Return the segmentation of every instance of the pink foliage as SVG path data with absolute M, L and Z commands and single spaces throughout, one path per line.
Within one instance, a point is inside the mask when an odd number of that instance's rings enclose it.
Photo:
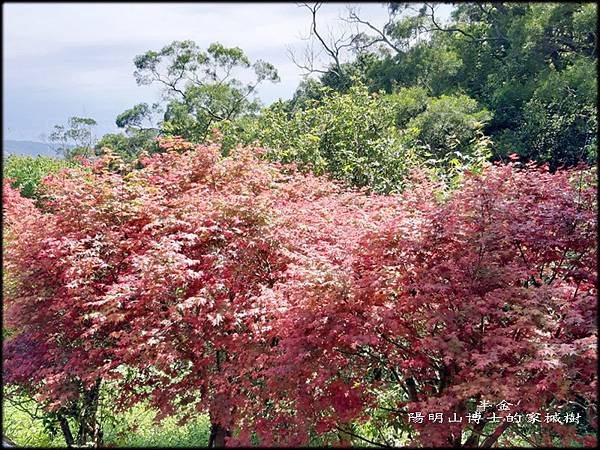
M 346 443 L 348 424 L 369 419 L 369 408 L 381 407 L 379 392 L 396 388 L 402 392 L 388 413 L 401 427 L 412 430 L 413 445 L 461 445 L 473 425 L 437 426 L 407 423 L 407 411 L 464 413 L 481 399 L 508 399 L 526 411 L 562 407 L 575 398 L 596 401 L 596 190 L 577 183 L 578 171 L 561 171 L 553 174 L 530 167 L 518 169 L 512 164 L 488 168 L 483 175 L 472 175 L 446 201 L 436 200 L 436 187 L 421 177 L 419 187 L 393 197 L 345 189 L 330 181 L 258 159 L 259 150 L 240 148 L 222 159 L 218 146 L 195 146 L 176 138 L 161 143 L 166 152 L 141 159 L 142 168 L 123 175 L 108 170 L 115 161 L 110 155 L 86 168 L 69 170 L 43 180 L 49 196 L 41 211 L 4 183 L 4 219 L 8 232 L 5 268 L 18 276 L 18 286 L 7 301 L 6 324 L 18 333 L 4 343 L 6 382 L 31 384 L 56 407 L 77 392 L 76 379 L 90 385 L 98 378 L 120 380 L 120 407 L 148 398 L 166 415 L 187 408 L 210 412 L 211 420 L 235 432 L 229 444 L 249 444 L 254 431 L 263 445 L 306 445 L 312 433 L 332 435 L 332 444 Z M 573 426 L 557 430 L 566 438 L 577 438 Z M 123 372 L 124 367 L 137 369 L 134 377 Z

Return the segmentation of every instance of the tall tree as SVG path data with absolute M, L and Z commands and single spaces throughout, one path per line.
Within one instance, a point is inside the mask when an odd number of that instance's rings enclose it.
M 418 86 L 425 88 L 432 95 L 465 94 L 475 99 L 493 114 L 485 130 L 495 141 L 494 158 L 504 160 L 514 152 L 527 159 L 550 163 L 551 169 L 581 161 L 593 162 L 596 154 L 596 81 L 597 41 L 596 28 L 597 6 L 592 3 L 498 3 L 462 3 L 454 8 L 449 20 L 441 20 L 437 3 L 425 3 L 421 5 L 389 3 L 389 19 L 382 25 L 368 22 L 355 10 L 350 10 L 345 21 L 357 26 L 356 34 L 345 37 L 355 44 L 355 58 L 340 64 L 336 58 L 330 58 L 329 67 L 320 70 L 322 83 L 342 92 L 348 89 L 347 82 L 333 76 L 342 66 L 345 73 L 360 72 L 356 78 L 368 84 L 370 89 L 391 92 L 401 87 Z M 313 7 L 313 28 L 316 12 Z
M 96 144 L 96 154 L 104 154 L 106 147 L 127 161 L 132 161 L 143 151 L 150 153 L 159 152 L 160 148 L 156 140 L 162 133 L 161 124 L 158 118 L 162 112 L 160 105 L 156 103 L 151 105 L 144 103 L 140 103 L 118 115 L 115 122 L 118 127 L 125 131 L 120 133 L 109 133 L 103 136 Z
M 279 78 L 274 66 L 262 60 L 252 62 L 239 47 L 228 48 L 218 43 L 213 43 L 205 50 L 200 49 L 195 42 L 187 41 L 175 41 L 158 51 L 149 51 L 134 58 L 135 69 L 134 75 L 139 85 L 157 83 L 163 86 L 165 98 L 167 102 L 162 127 L 165 134 L 178 135 L 197 142 L 204 140 L 215 122 L 234 119 L 242 115 L 256 111 L 259 104 L 255 97 L 257 87 L 264 81 L 278 82 Z M 252 70 L 254 79 L 246 84 L 235 76 L 248 69 Z
M 93 130 L 97 123 L 94 119 L 74 116 L 69 118 L 66 125 L 54 125 L 54 131 L 49 135 L 49 140 L 57 153 L 62 155 L 67 159 L 71 159 L 76 156 L 91 156 L 94 154 L 93 150 L 96 139 Z

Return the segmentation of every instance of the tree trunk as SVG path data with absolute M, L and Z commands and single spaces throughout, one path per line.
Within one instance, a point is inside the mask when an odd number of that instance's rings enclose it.
M 502 422 L 494 431 L 491 435 L 487 437 L 481 445 L 481 448 L 489 448 L 493 446 L 506 429 L 510 426 L 510 422 Z
M 208 446 L 210 448 L 221 448 L 225 447 L 225 438 L 232 435 L 231 434 L 230 430 L 222 425 L 223 417 L 216 417 L 212 411 L 220 411 L 227 410 L 227 406 L 229 403 L 227 396 L 222 393 L 218 393 L 211 401 L 211 406 L 209 409 L 210 413 L 211 429 Z M 221 372 L 221 361 L 227 359 L 227 353 L 223 350 L 217 350 L 215 353 L 215 360 L 217 372 Z
M 217 423 L 211 423 L 211 430 L 209 439 L 208 448 L 225 448 L 225 438 L 231 436 L 231 432 Z
M 74 443 L 74 440 L 67 420 L 66 417 L 59 413 L 57 417 L 67 446 L 67 448 L 72 448 Z
M 94 447 L 98 447 L 102 445 L 102 433 L 100 425 L 97 420 L 97 414 L 99 399 L 101 380 L 99 377 L 92 388 L 84 392 L 82 399 L 82 405 L 79 420 L 79 429 L 77 439 L 77 446 L 86 446 L 91 443 Z

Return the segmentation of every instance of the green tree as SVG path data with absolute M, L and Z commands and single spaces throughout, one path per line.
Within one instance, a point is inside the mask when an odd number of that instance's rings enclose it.
M 54 131 L 48 136 L 52 146 L 57 153 L 63 155 L 65 159 L 71 159 L 77 156 L 82 156 L 86 157 L 94 154 L 93 150 L 96 139 L 93 130 L 97 123 L 94 119 L 74 116 L 68 119 L 66 125 L 54 125 Z
M 465 95 L 477 101 L 492 114 L 483 131 L 494 139 L 493 155 L 494 159 L 505 159 L 508 154 L 516 153 L 527 159 L 550 163 L 552 168 L 594 158 L 596 154 L 595 133 L 596 128 L 595 71 L 597 60 L 597 36 L 596 31 L 597 5 L 593 3 L 473 3 L 460 3 L 453 9 L 450 19 L 445 21 L 439 17 L 438 4 L 426 3 L 421 5 L 390 3 L 388 21 L 383 25 L 369 22 L 353 9 L 344 20 L 360 27 L 348 40 L 356 44 L 355 60 L 342 64 L 332 61 L 329 70 L 352 67 L 372 91 L 384 90 L 389 93 L 404 87 L 422 86 L 433 97 Z M 342 92 L 348 87 L 330 82 L 330 74 L 326 71 L 319 80 Z
M 485 4 L 460 4 L 453 13 L 453 24 L 442 32 L 451 34 L 450 44 L 464 62 L 456 77 L 458 85 L 469 95 L 476 99 L 494 113 L 487 129 L 496 142 L 494 153 L 497 159 L 514 152 L 525 158 L 549 163 L 553 169 L 562 164 L 572 165 L 593 155 L 596 129 L 596 77 L 597 43 L 596 28 L 597 6 L 591 3 L 491 3 Z
M 158 51 L 149 51 L 134 58 L 134 62 L 136 69 L 134 73 L 137 83 L 143 85 L 158 83 L 164 87 L 164 93 L 167 100 L 162 127 L 164 134 L 177 135 L 196 142 L 204 141 L 214 124 L 223 120 L 233 120 L 245 114 L 256 112 L 260 106 L 255 96 L 258 85 L 265 81 L 280 81 L 277 72 L 273 65 L 261 60 L 252 62 L 239 47 L 228 48 L 218 43 L 212 43 L 205 52 L 192 41 L 175 41 Z M 233 76 L 240 72 L 247 71 L 250 68 L 253 73 L 253 80 L 246 84 Z M 136 118 L 146 112 L 142 109 L 133 111 L 123 119 Z
M 546 73 L 538 82 L 532 97 L 523 107 L 523 120 L 517 130 L 517 138 L 524 149 L 520 152 L 525 158 L 550 163 L 552 170 L 561 165 L 572 166 L 583 160 L 593 164 L 597 154 L 597 116 L 596 112 L 597 96 L 597 77 L 596 68 L 589 59 L 583 57 L 581 62 L 568 67 L 560 72 L 553 71 Z
M 407 127 L 418 129 L 417 137 L 430 151 L 435 159 L 444 158 L 450 154 L 469 154 L 473 152 L 475 139 L 478 133 L 483 131 L 484 125 L 491 118 L 491 114 L 486 110 L 480 107 L 476 101 L 464 95 L 454 96 L 444 96 L 428 99 L 426 109 L 408 122 Z
M 36 157 L 17 155 L 8 155 L 3 162 L 3 178 L 12 180 L 11 185 L 14 188 L 19 190 L 22 196 L 37 199 L 44 193 L 39 190 L 41 180 L 49 174 L 57 172 L 66 167 L 72 167 L 76 165 L 76 162 L 67 160 L 41 156 Z
M 160 151 L 156 139 L 161 133 L 161 129 L 155 122 L 158 115 L 162 112 L 158 104 L 149 105 L 146 103 L 140 103 L 129 109 L 117 116 L 116 121 L 116 125 L 124 131 L 120 133 L 109 133 L 103 136 L 96 144 L 96 154 L 100 155 L 104 153 L 104 149 L 108 148 L 121 157 L 124 161 L 133 161 L 143 151 L 150 153 L 154 153 Z

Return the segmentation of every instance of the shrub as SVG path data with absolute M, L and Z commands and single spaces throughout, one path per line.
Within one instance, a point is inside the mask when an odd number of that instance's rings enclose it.
M 15 155 L 9 155 L 4 159 L 3 172 L 3 179 L 12 179 L 11 183 L 12 187 L 18 189 L 24 197 L 31 198 L 38 198 L 42 194 L 38 189 L 41 180 L 48 174 L 55 173 L 64 168 L 74 166 L 77 162 L 55 158 L 40 156 L 35 157 Z
M 491 445 L 512 440 L 519 427 L 491 423 L 423 424 L 408 421 L 408 413 L 466 414 L 481 401 L 509 401 L 519 412 L 562 412 L 576 403 L 593 406 L 596 396 L 596 175 L 567 169 L 553 174 L 543 169 L 513 164 L 485 168 L 481 174 L 472 173 L 445 199 L 437 195 L 438 186 L 415 174 L 414 187 L 400 195 L 385 196 L 342 188 L 334 182 L 260 159 L 261 149 L 237 148 L 224 158 L 218 146 L 196 146 L 174 138 L 161 143 L 165 152 L 138 161 L 142 167 L 121 175 L 109 169 L 120 162 L 106 155 L 87 171 L 76 167 L 45 179 L 45 214 L 5 183 L 5 223 L 10 233 L 5 256 L 6 268 L 17 278 L 6 304 L 6 324 L 15 331 L 4 343 L 5 382 L 29 387 L 57 415 L 73 404 L 87 408 L 79 429 L 91 428 L 100 382 L 117 382 L 115 410 L 145 401 L 160 411 L 156 420 L 181 413 L 182 423 L 201 413 L 209 412 L 212 444 L 234 443 L 267 445 L 346 444 L 355 439 L 384 442 L 380 435 L 363 435 L 379 429 L 400 445 Z M 534 428 L 530 438 L 535 445 L 593 443 L 570 424 L 546 423 Z M 586 412 L 586 426 L 595 427 L 593 415 Z
M 596 372 L 596 209 L 595 175 L 566 171 L 554 174 L 529 166 L 520 170 L 513 164 L 487 168 L 482 175 L 473 174 L 445 201 L 436 200 L 435 186 L 423 182 L 420 189 L 405 192 L 372 230 L 365 230 L 358 245 L 348 244 L 343 263 L 333 243 L 320 245 L 320 258 L 292 278 L 281 282 L 276 291 L 285 306 L 270 325 L 270 338 L 278 340 L 269 355 L 263 388 L 243 416 L 256 418 L 253 426 L 265 445 L 307 443 L 312 432 L 325 437 L 330 444 L 352 438 L 381 445 L 442 446 L 539 445 L 593 445 L 596 437 L 563 420 L 577 402 L 588 430 L 595 430 Z M 506 417 L 494 407 L 504 400 L 512 404 L 510 414 L 522 414 L 524 425 L 489 422 L 493 412 Z M 466 413 L 473 414 L 485 399 L 487 403 L 480 412 L 484 421 L 467 423 Z M 524 416 L 529 413 L 539 413 L 543 423 L 527 424 Z M 427 417 L 437 412 L 445 415 L 444 423 L 432 423 Z M 354 237 L 333 235 L 333 241 L 356 242 Z M 545 421 L 545 416 L 558 413 L 562 423 Z M 420 424 L 408 415 L 420 413 L 427 419 Z M 448 423 L 455 413 L 461 422 Z M 324 239 L 315 228 L 315 240 Z
M 299 168 L 311 171 L 317 175 L 326 174 L 351 186 L 369 187 L 378 192 L 400 191 L 410 171 L 418 166 L 422 160 L 410 139 L 411 131 L 400 131 L 396 126 L 397 108 L 392 99 L 380 94 L 369 94 L 367 88 L 359 84 L 349 88 L 348 93 L 340 94 L 328 88 L 322 88 L 323 94 L 321 100 L 308 100 L 304 108 L 288 113 L 283 103 L 276 103 L 262 112 L 252 127 L 246 127 L 240 138 L 245 143 L 257 142 L 270 150 L 266 156 L 273 161 L 297 164 Z

